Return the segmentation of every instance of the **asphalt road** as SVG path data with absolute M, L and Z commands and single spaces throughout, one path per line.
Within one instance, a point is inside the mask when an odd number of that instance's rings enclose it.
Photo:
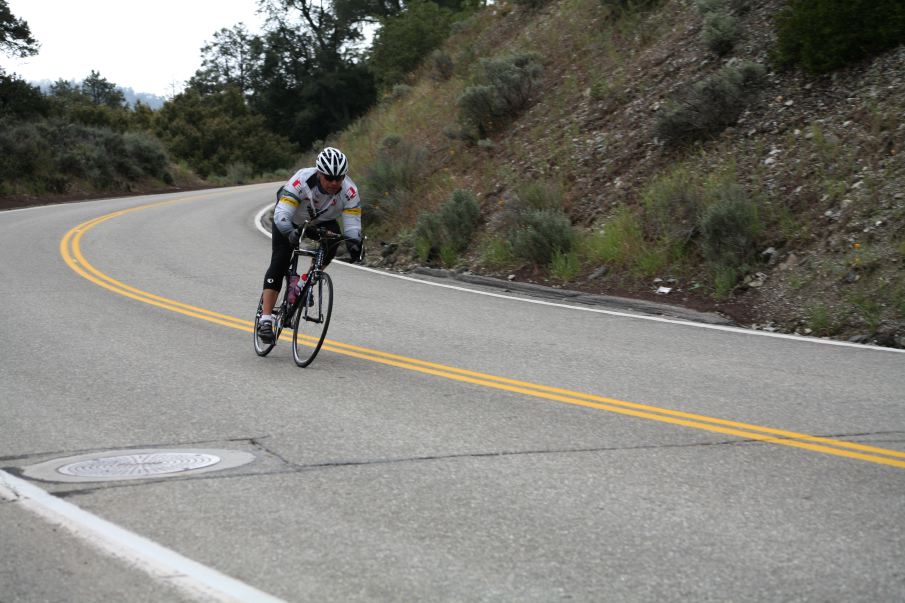
M 252 351 L 250 328 L 271 243 L 253 226 L 253 216 L 272 196 L 273 185 L 96 201 L 0 213 L 0 601 L 184 601 L 198 598 L 264 600 L 265 594 L 287 601 L 905 601 L 905 353 L 829 343 L 582 309 L 484 290 L 465 291 L 334 264 L 335 309 L 326 347 L 308 369 L 295 368 L 285 341 L 264 359 Z M 138 479 L 80 482 L 29 475 L 29 468 L 56 459 L 131 450 L 214 450 L 252 453 L 254 460 L 237 468 Z M 146 539 L 176 557 L 168 567 L 135 557 L 136 541 Z M 127 534 L 98 536 L 88 520 L 104 520 Z M 229 591 L 229 579 L 249 591 Z

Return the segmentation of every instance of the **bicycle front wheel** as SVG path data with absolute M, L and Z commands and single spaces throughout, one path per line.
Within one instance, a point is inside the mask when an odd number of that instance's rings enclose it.
M 318 280 L 307 285 L 302 292 L 302 298 L 299 302 L 294 324 L 292 346 L 293 359 L 299 367 L 306 367 L 312 362 L 320 350 L 326 335 L 332 313 L 333 293 L 332 281 L 329 274 L 322 273 Z

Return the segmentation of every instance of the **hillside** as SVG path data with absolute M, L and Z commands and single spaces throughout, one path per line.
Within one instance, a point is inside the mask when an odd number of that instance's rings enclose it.
M 371 255 L 375 264 L 406 270 L 419 263 L 581 291 L 647 299 L 722 313 L 744 326 L 905 348 L 905 160 L 905 47 L 822 76 L 772 68 L 769 55 L 775 44 L 773 16 L 786 3 L 776 0 L 730 2 L 739 25 L 733 49 L 721 58 L 702 41 L 703 15 L 693 0 L 669 0 L 648 11 L 617 12 L 600 0 L 555 0 L 539 8 L 503 3 L 488 7 L 459 26 L 442 50 L 368 115 L 332 141 L 351 155 L 372 214 L 378 218 L 368 229 L 383 245 Z M 478 141 L 461 135 L 457 98 L 481 77 L 481 57 L 502 57 L 529 51 L 541 53 L 543 69 L 529 107 Z M 659 137 L 665 116 L 696 82 L 746 60 L 765 67 L 760 85 L 737 100 L 743 107 L 724 128 L 693 144 L 670 145 Z M 526 186 L 549 196 L 569 217 L 577 238 L 573 253 L 555 266 L 522 261 L 500 253 L 501 238 L 513 211 L 527 197 Z M 419 215 L 439 208 L 458 188 L 471 190 L 480 205 L 480 225 L 467 250 L 454 258 L 420 257 L 412 234 Z M 753 203 L 757 213 L 748 255 L 731 266 L 708 253 L 695 217 L 727 193 Z M 662 243 L 678 229 L 684 234 L 678 245 Z

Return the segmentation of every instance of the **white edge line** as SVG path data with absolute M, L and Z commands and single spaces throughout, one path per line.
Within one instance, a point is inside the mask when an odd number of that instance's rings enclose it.
M 31 484 L 0 469 L 0 499 L 6 499 L 18 504 L 52 523 L 59 524 L 75 535 L 108 554 L 127 562 L 162 582 L 172 586 L 194 599 L 221 601 L 249 601 L 267 603 L 286 603 L 281 600 L 217 571 L 185 557 L 150 540 L 94 515 Z
M 594 308 L 517 297 L 429 281 L 392 273 L 354 264 L 339 262 L 346 267 L 361 270 L 388 277 L 400 279 L 417 283 L 481 295 L 561 308 L 635 319 L 666 323 L 753 336 L 769 337 L 790 340 L 802 343 L 819 344 L 882 352 L 905 353 L 905 349 L 901 349 L 808 337 L 804 336 L 780 333 L 773 333 L 743 328 L 702 323 Z M 272 239 L 272 234 L 264 228 L 261 221 L 265 213 L 273 208 L 272 204 L 265 207 L 256 214 L 254 221 L 255 227 L 267 237 Z

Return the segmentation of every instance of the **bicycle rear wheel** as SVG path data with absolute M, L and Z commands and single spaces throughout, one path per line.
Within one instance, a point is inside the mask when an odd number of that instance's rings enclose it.
M 333 293 L 332 280 L 328 274 L 322 273 L 316 282 L 309 283 L 303 290 L 294 322 L 292 346 L 293 359 L 299 367 L 306 367 L 312 362 L 320 350 L 326 335 L 332 311 Z
M 257 355 L 261 356 L 265 356 L 272 350 L 275 345 L 275 342 L 272 343 L 263 341 L 258 335 L 258 327 L 262 313 L 263 303 L 263 294 L 259 301 L 259 302 L 255 317 L 253 332 L 254 348 Z

